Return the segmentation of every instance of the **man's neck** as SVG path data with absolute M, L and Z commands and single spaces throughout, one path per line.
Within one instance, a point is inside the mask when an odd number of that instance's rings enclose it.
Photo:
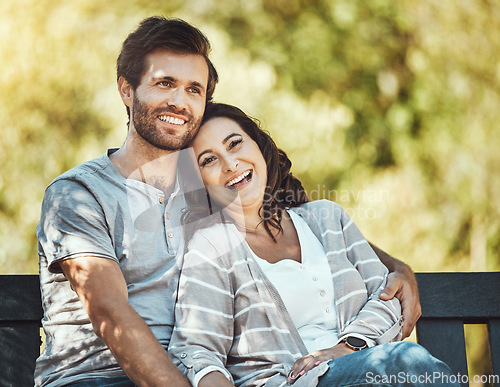
M 168 151 L 159 149 L 149 144 L 141 144 L 128 138 L 120 149 L 110 155 L 110 160 L 119 172 L 126 178 L 141 181 L 165 192 L 171 191 L 171 188 L 175 180 L 178 155 L 178 151 Z

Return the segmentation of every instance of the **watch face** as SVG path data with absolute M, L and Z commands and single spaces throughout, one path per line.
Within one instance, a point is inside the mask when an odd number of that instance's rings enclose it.
M 366 342 L 363 340 L 356 337 L 348 337 L 346 341 L 352 346 L 354 347 L 361 348 L 366 346 Z

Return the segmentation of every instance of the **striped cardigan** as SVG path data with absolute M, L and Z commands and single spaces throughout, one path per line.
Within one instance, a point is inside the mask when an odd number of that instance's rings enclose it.
M 286 376 L 296 360 L 308 353 L 278 293 L 259 267 L 243 237 L 233 224 L 217 224 L 211 227 L 198 231 L 189 243 L 180 276 L 175 325 L 169 348 L 169 354 L 174 362 L 193 383 L 196 373 L 209 366 L 224 368 L 230 372 L 236 386 L 282 386 L 286 384 Z M 385 285 L 388 272 L 342 207 L 330 201 L 320 200 L 291 209 L 304 219 L 323 245 L 329 262 L 332 276 L 339 341 L 352 333 L 366 337 L 372 344 L 382 344 L 399 338 L 402 324 L 400 303 L 397 299 L 382 301 L 378 296 Z M 317 378 L 327 370 L 327 363 L 323 363 L 298 379 L 294 386 L 313 386 L 317 384 Z

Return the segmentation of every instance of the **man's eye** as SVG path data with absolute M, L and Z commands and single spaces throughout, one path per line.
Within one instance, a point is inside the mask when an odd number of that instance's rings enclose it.
M 216 160 L 217 159 L 213 156 L 209 156 L 204 159 L 203 160 L 200 164 L 200 167 L 204 167 L 204 166 L 208 165 Z
M 167 87 L 170 87 L 172 85 L 170 81 L 162 81 L 158 83 L 160 84 L 159 85 Z
M 240 138 L 241 139 L 236 139 L 231 141 L 229 145 L 229 149 L 232 149 L 243 142 L 244 141 Z
M 197 88 L 189 88 L 188 90 L 190 93 L 199 94 L 201 93 L 199 89 Z

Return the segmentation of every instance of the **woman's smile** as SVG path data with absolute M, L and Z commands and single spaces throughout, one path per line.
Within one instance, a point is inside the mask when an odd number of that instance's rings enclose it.
M 253 170 L 247 170 L 233 178 L 232 178 L 224 185 L 228 188 L 234 190 L 238 190 L 242 189 L 252 180 L 252 176 Z

